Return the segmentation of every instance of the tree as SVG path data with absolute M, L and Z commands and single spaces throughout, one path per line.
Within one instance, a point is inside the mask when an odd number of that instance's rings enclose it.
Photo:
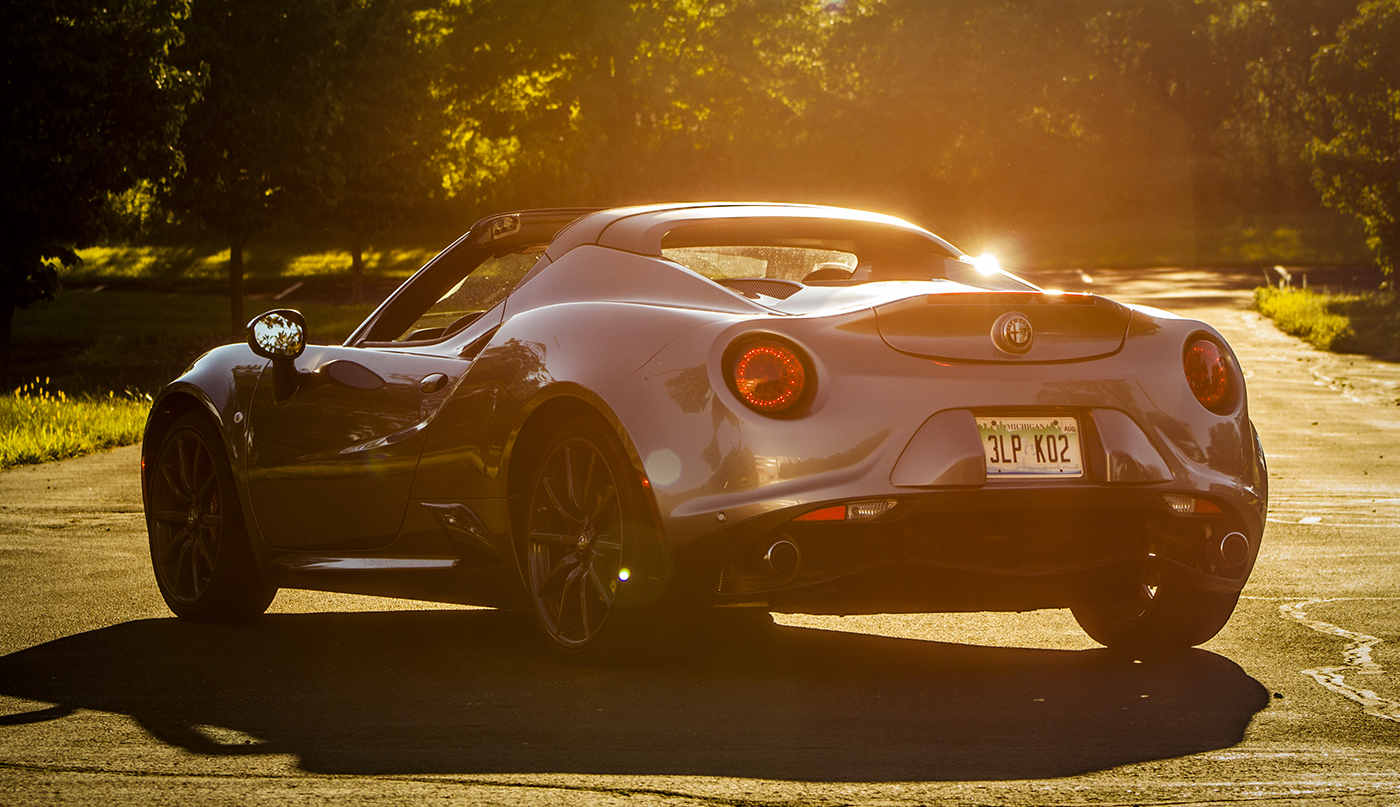
M 1088 48 L 1092 3 L 1079 1 L 1050 4 L 1020 0 L 946 0 L 937 4 L 912 0 L 867 3 L 838 28 L 825 52 L 824 98 L 806 116 L 812 142 L 807 161 L 828 172 L 828 200 L 939 220 L 939 230 L 973 247 L 1002 221 L 1020 220 L 1051 205 L 1077 207 L 1076 193 L 1093 180 L 1082 171 L 1065 171 L 1095 133 L 1085 105 L 1111 82 Z
M 1356 0 L 1290 0 L 1284 3 L 1267 0 L 1209 0 L 1206 6 L 1210 13 L 1205 27 L 1221 78 L 1216 80 L 1230 85 L 1229 106 L 1219 110 L 1205 122 L 1216 126 L 1209 143 L 1209 156 L 1219 181 L 1228 186 L 1223 192 L 1225 206 L 1264 212 L 1270 210 L 1307 210 L 1316 208 L 1318 198 L 1308 178 L 1312 169 L 1304 152 L 1316 128 L 1319 100 L 1309 81 L 1313 55 L 1323 46 L 1333 42 L 1339 25 L 1356 12 Z
M 186 169 L 168 197 L 173 206 L 195 213 L 206 225 L 226 239 L 230 247 L 229 276 L 231 331 L 237 335 L 244 329 L 243 296 L 244 250 L 251 235 L 268 227 L 296 201 L 310 205 L 324 191 L 332 173 L 324 145 L 339 116 L 334 90 L 338 54 L 343 42 L 344 9 L 334 0 L 198 0 L 185 27 L 187 43 L 180 53 L 181 64 L 192 70 L 203 70 L 207 78 L 201 101 L 190 109 L 181 140 Z
M 433 95 L 434 83 L 440 71 L 427 21 L 404 0 L 377 0 L 355 8 L 349 20 L 343 64 L 336 89 L 341 111 L 340 121 L 327 143 L 339 182 L 327 201 L 331 214 L 351 235 L 353 303 L 363 303 L 363 249 L 365 236 L 378 232 L 431 199 L 442 190 L 442 169 L 438 162 L 446 144 L 446 123 L 443 106 Z
M 1355 17 L 1344 23 L 1338 31 L 1336 43 L 1322 48 L 1313 59 L 1311 82 L 1330 118 L 1331 136 L 1315 136 L 1308 151 L 1315 167 L 1313 179 L 1326 205 L 1356 217 L 1364 225 L 1368 244 L 1385 273 L 1393 273 L 1400 262 L 1400 0 L 1373 0 L 1360 6 Z
M 4 36 L 6 119 L 0 131 L 0 195 L 7 236 L 0 258 L 0 387 L 7 383 L 11 329 L 15 310 L 41 299 L 51 299 L 58 286 L 58 269 L 78 264 L 77 249 L 92 244 L 100 235 L 108 195 L 128 190 L 143 178 L 165 178 L 180 162 L 175 146 L 185 105 L 197 95 L 198 83 L 190 73 L 173 67 L 170 56 L 182 40 L 178 24 L 188 11 L 186 0 L 131 0 L 103 3 L 92 0 L 10 0 L 0 5 L 0 29 Z
M 473 193 L 481 183 L 509 175 L 511 185 L 529 189 L 531 204 L 611 204 L 713 194 L 718 177 L 729 194 L 773 170 L 773 145 L 799 120 L 802 97 L 816 91 L 812 47 L 819 39 L 824 14 L 820 0 L 643 0 L 580 0 L 571 4 L 528 0 L 483 0 L 455 7 L 444 44 L 449 69 L 444 88 L 457 121 L 455 178 L 458 193 Z

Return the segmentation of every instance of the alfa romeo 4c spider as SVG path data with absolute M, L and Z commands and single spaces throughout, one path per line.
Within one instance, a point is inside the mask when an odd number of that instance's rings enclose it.
M 246 340 L 204 354 L 157 395 L 142 445 L 142 477 L 151 556 L 160 593 L 177 616 L 194 621 L 245 620 L 263 613 L 280 586 L 500 607 L 528 612 L 556 652 L 588 662 L 645 653 L 705 612 L 842 614 L 1069 609 L 1093 640 L 1131 652 L 1156 652 L 1205 643 L 1227 623 L 1256 559 L 1268 504 L 1265 459 L 1248 415 L 1243 374 L 1227 342 L 1206 323 L 1089 294 L 1048 291 L 974 260 L 926 230 L 888 215 L 806 205 L 717 203 L 516 212 L 484 219 L 404 283 L 340 345 L 307 345 L 305 320 L 296 310 L 270 310 L 249 322 Z

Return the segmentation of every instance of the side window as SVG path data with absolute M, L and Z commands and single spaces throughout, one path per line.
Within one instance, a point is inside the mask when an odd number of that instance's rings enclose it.
M 446 338 L 466 327 L 497 304 L 508 295 L 536 262 L 542 253 L 543 247 L 535 247 L 530 250 L 491 257 L 476 266 L 474 270 L 452 283 L 449 277 L 447 288 L 435 297 L 427 298 L 434 301 L 391 341 L 398 342 L 412 342 L 431 341 Z

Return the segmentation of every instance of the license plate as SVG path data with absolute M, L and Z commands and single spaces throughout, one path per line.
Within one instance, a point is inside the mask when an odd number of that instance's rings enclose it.
M 1001 418 L 977 417 L 976 421 L 984 453 L 987 479 L 1022 479 L 1077 478 L 1083 475 L 1082 458 L 1077 420 L 1072 417 L 1017 417 Z

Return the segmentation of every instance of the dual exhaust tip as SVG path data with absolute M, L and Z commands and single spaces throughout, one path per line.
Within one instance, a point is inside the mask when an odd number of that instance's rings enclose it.
M 1219 554 L 1223 563 L 1228 566 L 1237 566 L 1245 562 L 1249 556 L 1249 541 L 1241 532 L 1231 532 L 1223 537 L 1219 546 Z
M 794 542 L 785 539 L 777 541 L 770 546 L 763 558 L 769 569 L 777 576 L 787 579 L 795 575 L 801 565 L 801 551 Z

